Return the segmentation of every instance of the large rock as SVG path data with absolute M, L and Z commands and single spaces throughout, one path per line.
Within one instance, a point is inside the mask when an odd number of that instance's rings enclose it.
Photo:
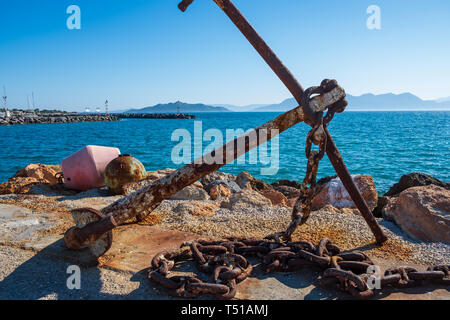
M 379 218 L 383 217 L 383 210 L 388 203 L 390 199 L 390 197 L 383 196 L 379 196 L 378 199 L 377 206 L 372 212 L 374 216 Z
M 25 194 L 29 192 L 34 186 L 41 184 L 55 184 L 59 181 L 54 177 L 57 173 L 62 171 L 61 166 L 57 165 L 30 164 L 26 167 L 20 170 L 7 182 L 0 184 L 0 194 Z
M 232 181 L 226 180 L 217 180 L 213 181 L 207 186 L 205 188 L 206 191 L 210 192 L 211 189 L 216 186 L 220 185 L 224 185 L 228 187 L 232 193 L 237 193 L 242 191 L 242 190 L 237 183 Z
M 273 206 L 288 206 L 288 198 L 285 197 L 282 193 L 272 189 L 267 189 L 269 190 L 264 190 L 260 191 L 260 195 L 261 193 L 262 195 L 270 200 Z
M 155 181 L 160 179 L 176 171 L 176 169 L 167 168 L 167 169 L 160 170 L 154 171 L 149 171 L 148 170 L 146 179 L 148 180 Z
M 285 186 L 298 189 L 302 188 L 300 183 L 296 181 L 286 180 L 281 180 L 271 184 L 276 190 L 277 187 L 281 187 Z
M 175 200 L 209 200 L 209 195 L 205 190 L 194 185 L 192 185 L 185 188 L 179 192 L 174 196 L 170 199 Z
M 250 174 L 245 171 L 240 173 L 236 179 L 236 182 L 242 189 L 247 190 L 251 190 L 260 191 L 264 190 L 273 189 L 274 188 L 263 181 L 255 178 Z
M 251 190 L 243 190 L 242 192 L 234 194 L 230 197 L 228 201 L 222 202 L 222 207 L 232 209 L 236 207 L 247 208 L 252 208 L 266 206 L 272 206 L 272 202 L 267 198 L 255 191 Z
M 450 191 L 444 188 L 434 185 L 416 187 L 410 188 L 404 191 L 397 197 L 390 198 L 388 203 L 383 210 L 384 216 L 395 221 L 398 226 L 407 234 L 415 239 L 430 242 L 450 242 Z
M 211 183 L 211 182 L 220 180 L 221 181 L 230 181 L 235 182 L 236 180 L 236 176 L 233 175 L 228 173 L 218 172 L 214 172 L 204 177 L 201 181 L 202 185 L 205 187 L 209 186 Z
M 289 199 L 292 198 L 298 198 L 300 194 L 300 189 L 294 188 L 296 187 L 284 186 L 278 186 L 273 188 L 275 189 L 275 190 L 281 193 L 286 197 Z
M 209 194 L 212 200 L 216 200 L 220 198 L 227 198 L 231 196 L 232 194 L 232 192 L 229 187 L 223 184 L 219 184 L 214 186 L 210 189 Z
M 450 191 L 450 183 L 446 183 L 427 174 L 421 173 L 413 173 L 402 176 L 399 182 L 395 184 L 390 189 L 384 196 L 388 197 L 392 196 L 396 196 L 408 188 L 421 186 L 436 185 L 446 189 Z
M 12 194 L 25 194 L 29 192 L 35 185 L 46 183 L 45 182 L 44 180 L 39 180 L 35 178 L 23 177 L 13 177 L 7 182 L 0 184 L 0 193 L 1 195 Z
M 356 206 L 344 186 L 339 178 L 334 178 L 324 185 L 321 191 L 312 201 L 312 210 L 318 210 L 329 204 L 339 209 L 346 208 L 355 209 Z M 352 177 L 357 187 L 366 201 L 371 211 L 377 206 L 378 198 L 378 194 L 372 177 L 367 175 L 357 175 Z
M 33 178 L 44 182 L 49 184 L 58 183 L 58 179 L 54 177 L 57 173 L 62 172 L 61 166 L 57 165 L 30 164 L 16 173 L 14 177 L 17 178 Z

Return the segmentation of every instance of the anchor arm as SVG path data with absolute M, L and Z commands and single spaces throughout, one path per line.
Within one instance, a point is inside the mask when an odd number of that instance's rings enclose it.
M 262 125 L 255 129 L 255 134 L 249 132 L 217 149 L 190 164 L 187 165 L 167 176 L 149 185 L 145 186 L 137 191 L 103 209 L 102 214 L 107 215 L 112 214 L 119 225 L 135 216 L 140 216 L 148 214 L 152 211 L 164 200 L 174 195 L 186 187 L 199 180 L 209 174 L 218 170 L 228 163 L 233 161 L 256 147 L 268 141 L 297 124 L 304 121 L 305 117 L 302 107 L 299 106 Z M 339 86 L 331 91 L 321 96 L 314 97 L 309 103 L 309 107 L 316 112 L 322 112 L 341 99 L 345 97 L 345 91 Z M 221 152 L 224 162 L 220 163 L 209 164 L 203 159 L 210 159 Z M 264 130 L 267 139 L 259 140 L 259 133 Z M 245 147 L 242 151 L 235 147 L 244 140 Z
M 209 174 L 216 171 L 226 164 L 227 162 L 210 164 L 204 162 L 203 158 L 213 158 L 216 153 L 223 153 L 223 159 L 229 162 L 233 161 L 257 146 L 270 140 L 295 125 L 303 121 L 305 117 L 301 106 L 299 106 L 262 125 L 255 129 L 256 134 L 248 133 L 228 143 L 198 160 L 185 166 L 169 175 L 155 182 L 145 181 L 143 186 L 138 190 L 119 200 L 99 212 L 95 212 L 91 209 L 78 209 L 71 212 L 78 227 L 72 228 L 67 231 L 64 238 L 68 248 L 78 250 L 88 246 L 96 257 L 101 256 L 109 249 L 112 235 L 102 236 L 101 231 L 106 233 L 119 225 L 132 218 L 137 217 L 142 219 L 153 211 L 165 199 L 169 198 L 188 186 Z M 329 92 L 315 97 L 309 102 L 310 108 L 317 112 L 322 112 L 335 103 L 345 97 L 345 91 L 339 86 Z M 243 151 L 235 147 L 242 139 L 246 143 Z M 259 132 L 264 130 L 267 135 L 267 139 L 259 140 Z

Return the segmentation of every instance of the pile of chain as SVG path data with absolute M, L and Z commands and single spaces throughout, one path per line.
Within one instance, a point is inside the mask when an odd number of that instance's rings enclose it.
M 418 272 L 415 268 L 403 267 L 387 269 L 383 277 L 378 277 L 380 289 L 370 289 L 369 282 L 373 275 L 367 273 L 370 267 L 375 265 L 364 252 L 343 252 L 328 239 L 322 239 L 317 246 L 305 241 L 291 242 L 280 242 L 267 239 L 262 240 L 236 239 L 231 238 L 226 240 L 212 241 L 205 241 L 201 240 L 189 243 L 185 243 L 177 250 L 172 252 L 164 251 L 156 255 L 152 260 L 148 279 L 153 283 L 162 286 L 170 296 L 182 298 L 194 298 L 205 294 L 214 296 L 218 299 L 228 300 L 235 297 L 238 284 L 248 278 L 254 268 L 246 258 L 257 257 L 261 259 L 261 267 L 266 273 L 277 272 L 294 272 L 302 269 L 315 267 L 324 270 L 319 285 L 334 286 L 346 292 L 359 299 L 368 299 L 374 297 L 375 293 L 389 286 L 401 288 L 423 285 L 426 281 L 437 283 L 446 286 L 450 285 L 449 265 L 433 266 L 422 272 Z M 197 275 L 169 276 L 176 264 L 186 262 L 193 259 L 196 263 L 196 267 L 200 272 L 212 275 L 212 282 L 201 281 Z
M 292 221 L 285 232 L 279 233 L 271 236 L 272 239 L 278 241 L 280 237 L 286 241 L 291 241 L 291 237 L 297 228 L 307 222 L 311 211 L 311 205 L 314 198 L 320 191 L 316 184 L 316 180 L 319 163 L 323 158 L 326 152 L 327 138 L 325 131 L 326 126 L 333 118 L 335 114 L 344 112 L 348 104 L 347 100 L 343 98 L 328 108 L 326 116 L 324 118 L 324 112 L 313 112 L 305 121 L 312 126 L 312 130 L 308 134 L 306 140 L 305 154 L 308 160 L 306 174 L 301 186 L 300 195 L 294 206 L 292 214 Z M 302 105 L 309 106 L 312 95 L 322 95 L 335 89 L 338 85 L 336 80 L 324 79 L 320 86 L 308 88 L 304 93 Z M 312 150 L 313 143 L 319 146 L 319 151 Z

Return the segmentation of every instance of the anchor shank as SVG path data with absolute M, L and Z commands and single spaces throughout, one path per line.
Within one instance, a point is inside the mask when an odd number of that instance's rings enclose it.
M 327 146 L 326 151 L 329 158 L 335 170 L 349 194 L 373 233 L 376 239 L 377 243 L 382 243 L 388 239 L 381 229 L 372 213 L 369 208 L 366 202 L 357 188 L 346 166 L 344 161 L 331 136 L 327 128 L 325 128 L 325 133 L 328 137 L 327 142 Z

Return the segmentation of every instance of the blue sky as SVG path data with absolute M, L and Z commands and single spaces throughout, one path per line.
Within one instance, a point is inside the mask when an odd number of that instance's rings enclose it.
M 289 97 L 289 93 L 239 32 L 212 0 L 196 0 L 185 14 L 177 9 L 178 0 L 0 0 L 0 86 L 6 85 L 11 107 L 27 107 L 27 95 L 34 91 L 37 107 L 56 107 L 68 110 L 82 110 L 86 107 L 102 106 L 105 99 L 109 100 L 112 109 L 146 106 L 180 100 L 191 103 L 226 104 L 242 105 L 264 103 L 277 103 Z M 313 1 L 291 0 L 234 0 L 237 6 L 290 69 L 304 87 L 318 84 L 324 78 L 336 78 L 349 93 L 359 95 L 364 93 L 411 92 L 426 100 L 450 96 L 450 0 L 411 1 L 399 0 L 321 0 Z M 81 8 L 81 30 L 68 30 L 66 26 L 67 6 L 75 4 Z M 374 4 L 381 8 L 381 30 L 369 30 L 366 26 L 367 8 Z

